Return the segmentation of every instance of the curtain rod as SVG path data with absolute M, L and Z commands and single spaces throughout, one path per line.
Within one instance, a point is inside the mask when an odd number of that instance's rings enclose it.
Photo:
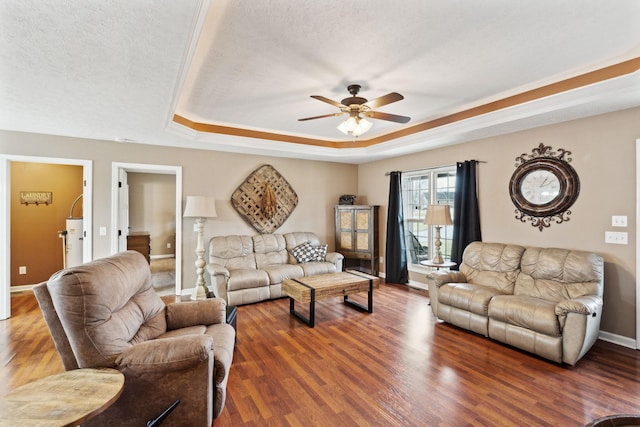
M 427 167 L 409 170 L 401 171 L 399 172 L 403 173 L 407 173 L 421 171 L 427 169 L 436 169 L 445 167 L 450 166 L 454 166 L 452 165 L 443 165 L 439 166 Z M 487 163 L 487 161 L 476 160 L 477 163 Z M 392 172 L 387 172 L 386 171 L 385 176 L 389 176 Z

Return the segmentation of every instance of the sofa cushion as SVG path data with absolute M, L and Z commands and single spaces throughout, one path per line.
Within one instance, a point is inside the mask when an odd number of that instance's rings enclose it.
M 449 283 L 440 287 L 438 291 L 438 303 L 451 306 L 484 316 L 488 316 L 488 309 L 490 300 L 495 296 L 500 294 L 499 290 L 493 287 L 466 283 Z
M 521 266 L 521 273 L 518 277 L 515 285 L 514 294 L 528 296 L 545 299 L 557 302 L 568 299 L 572 299 L 587 295 L 602 295 L 603 262 L 601 256 L 593 253 L 555 248 L 532 248 L 526 249 L 522 257 Z
M 257 268 L 262 269 L 268 266 L 276 264 L 287 264 L 289 260 L 289 255 L 287 251 L 284 237 L 280 234 L 263 234 L 253 236 L 254 248 Z
M 299 278 L 304 276 L 304 272 L 300 265 L 284 264 L 277 265 L 270 265 L 263 268 L 264 271 L 268 274 L 270 285 L 281 283 L 284 279 L 290 279 Z
M 328 246 L 329 245 L 326 244 L 322 245 L 314 246 L 315 252 L 315 261 L 319 261 L 324 262 L 326 259 L 327 252 Z
M 472 283 L 499 289 L 502 293 L 509 294 L 513 293 L 514 286 L 520 267 L 520 261 L 525 248 L 521 246 L 496 243 L 473 242 L 466 247 L 463 256 L 463 261 L 458 270 L 465 275 L 468 283 Z
M 250 236 L 232 235 L 227 236 L 217 236 L 210 239 L 209 246 L 209 263 L 218 264 L 223 266 L 229 270 L 248 269 L 256 269 L 256 264 L 252 238 Z
M 494 320 L 517 326 L 547 335 L 552 336 L 561 336 L 561 331 L 559 322 L 555 312 L 555 302 L 547 300 L 520 295 L 498 295 L 493 298 L 489 305 L 489 317 Z
M 334 273 L 336 272 L 336 268 L 335 264 L 328 262 L 313 261 L 305 263 L 298 265 L 304 270 L 304 276 L 312 276 L 321 274 Z
M 240 269 L 238 270 L 234 270 L 233 273 L 228 280 L 227 286 L 227 290 L 230 291 L 260 287 L 267 287 L 269 284 L 269 277 L 265 270 L 247 269 Z
M 291 253 L 298 263 L 304 263 L 312 261 L 316 259 L 316 250 L 313 245 L 309 242 L 304 242 L 291 250 Z

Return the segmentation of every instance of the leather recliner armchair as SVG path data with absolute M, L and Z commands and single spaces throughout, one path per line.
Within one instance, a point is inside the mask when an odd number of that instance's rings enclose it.
M 103 367 L 119 369 L 125 376 L 125 386 L 122 394 L 112 406 L 85 425 L 142 425 L 159 415 L 177 399 L 180 403 L 171 414 L 168 424 L 178 426 L 209 426 L 221 412 L 225 402 L 228 374 L 232 362 L 236 331 L 226 323 L 226 302 L 220 298 L 165 304 L 152 287 L 150 269 L 144 257 L 137 252 L 127 251 L 79 266 L 58 271 L 48 281 L 35 286 L 34 292 L 66 370 Z

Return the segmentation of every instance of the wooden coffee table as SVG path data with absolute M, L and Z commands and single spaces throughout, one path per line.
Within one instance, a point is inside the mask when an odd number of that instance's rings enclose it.
M 40 379 L 17 388 L 4 396 L 0 400 L 0 426 L 59 426 L 78 425 L 101 413 L 117 400 L 122 392 L 124 384 L 124 375 L 116 369 L 87 369 L 72 370 Z
M 373 313 L 373 290 L 379 288 L 379 278 L 357 271 L 349 270 L 344 272 L 332 273 L 294 279 L 287 279 L 282 282 L 282 292 L 290 298 L 290 313 L 312 328 L 315 324 L 315 304 L 317 300 L 340 296 L 343 296 L 344 303 L 358 310 Z M 347 295 L 368 291 L 368 305 L 364 306 L 349 299 Z M 308 318 L 295 311 L 295 301 L 302 303 L 309 303 L 309 314 Z

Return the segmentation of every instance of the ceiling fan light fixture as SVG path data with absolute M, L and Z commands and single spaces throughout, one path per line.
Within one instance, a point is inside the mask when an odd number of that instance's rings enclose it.
M 372 126 L 371 122 L 363 118 L 359 117 L 359 115 L 354 115 L 356 116 L 351 116 L 342 122 L 337 128 L 337 129 L 347 135 L 351 135 L 355 137 L 359 136 L 370 130 Z

